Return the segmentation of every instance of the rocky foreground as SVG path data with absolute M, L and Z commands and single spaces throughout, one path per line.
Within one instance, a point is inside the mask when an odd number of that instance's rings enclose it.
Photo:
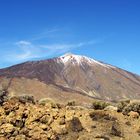
M 65 105 L 58 104 L 48 100 L 44 100 L 35 103 L 31 98 L 28 98 L 28 101 L 25 101 L 25 98 L 14 97 L 8 100 L 4 101 L 4 96 L 1 101 L 0 112 L 0 140 L 140 140 L 140 120 L 138 112 L 130 111 L 126 116 L 121 113 L 117 112 L 115 107 L 109 106 L 102 110 L 89 109 L 79 106 L 74 106 L 72 102 Z

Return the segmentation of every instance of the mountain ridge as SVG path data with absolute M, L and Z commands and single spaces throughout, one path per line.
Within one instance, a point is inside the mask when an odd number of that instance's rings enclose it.
M 65 54 L 65 55 L 58 57 L 53 58 L 51 59 L 35 61 L 30 61 L 26 62 L 6 68 L 2 69 L 0 69 L 0 76 L 2 79 L 5 78 L 19 78 L 19 79 L 23 77 L 28 79 L 32 79 L 32 80 L 36 79 L 40 82 L 42 82 L 48 86 L 52 86 L 55 90 L 59 89 L 58 92 L 78 93 L 84 96 L 88 96 L 90 98 L 95 98 L 112 101 L 113 100 L 117 100 L 125 98 L 140 98 L 140 76 L 138 75 L 108 64 L 83 56 L 72 54 Z M 0 82 L 1 85 L 3 83 L 1 82 Z
M 66 53 L 66 54 L 56 57 L 42 58 L 44 59 L 35 60 L 31 60 L 19 63 L 15 64 L 2 68 L 0 68 L 0 70 L 5 70 L 5 69 L 13 67 L 27 63 L 31 63 L 38 62 L 47 61 L 60 58 L 68 55 L 74 55 L 72 56 L 76 55 L 74 56 L 80 56 L 88 58 L 91 60 L 96 61 L 94 62 L 99 62 L 101 64 L 108 65 L 106 66 L 111 66 L 112 68 L 116 68 L 127 72 L 140 77 L 140 75 L 139 74 L 129 70 L 127 70 L 118 66 L 114 65 L 111 64 L 106 62 L 102 61 L 92 58 L 89 57 L 85 55 L 79 55 L 71 53 Z

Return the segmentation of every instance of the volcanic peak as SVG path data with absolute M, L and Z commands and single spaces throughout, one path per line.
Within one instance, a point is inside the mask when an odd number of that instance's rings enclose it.
M 82 65 L 83 63 L 84 62 L 89 64 L 90 65 L 94 65 L 92 64 L 96 65 L 100 65 L 104 67 L 109 68 L 113 67 L 114 68 L 113 66 L 100 62 L 95 60 L 91 58 L 89 58 L 85 56 L 72 54 L 73 53 L 67 53 L 59 57 L 59 61 L 65 64 L 72 63 L 70 64 L 74 64 L 77 65 L 75 64 Z

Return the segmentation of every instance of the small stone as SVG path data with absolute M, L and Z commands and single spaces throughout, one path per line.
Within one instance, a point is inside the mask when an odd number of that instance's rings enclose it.
M 17 135 L 15 139 L 16 140 L 26 140 L 26 136 L 24 135 Z
M 75 132 L 81 131 L 83 129 L 82 125 L 80 121 L 77 117 L 74 117 L 74 118 L 66 123 L 66 128 Z
M 139 118 L 139 113 L 137 112 L 132 111 L 127 114 L 132 118 L 136 118 L 135 119 Z
M 109 105 L 111 106 L 108 106 L 103 110 L 108 111 L 117 111 L 118 109 L 119 108 Z
M 4 124 L 0 127 L 0 133 L 10 133 L 14 131 L 15 129 L 13 125 L 8 123 Z
M 100 140 L 110 140 L 110 138 L 106 136 L 102 135 L 98 135 L 94 138 L 100 138 Z
M 117 124 L 113 124 L 111 130 L 111 134 L 115 136 L 122 137 L 122 134 Z

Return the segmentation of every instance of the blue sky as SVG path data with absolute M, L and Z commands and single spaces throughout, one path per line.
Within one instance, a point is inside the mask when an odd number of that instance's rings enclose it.
M 30 60 L 44 59 L 61 55 L 65 53 L 69 52 L 77 54 L 84 55 L 94 58 L 119 67 L 135 73 L 140 74 L 140 0 L 0 0 L 0 64 L 0 68 L 6 67 L 11 65 Z

